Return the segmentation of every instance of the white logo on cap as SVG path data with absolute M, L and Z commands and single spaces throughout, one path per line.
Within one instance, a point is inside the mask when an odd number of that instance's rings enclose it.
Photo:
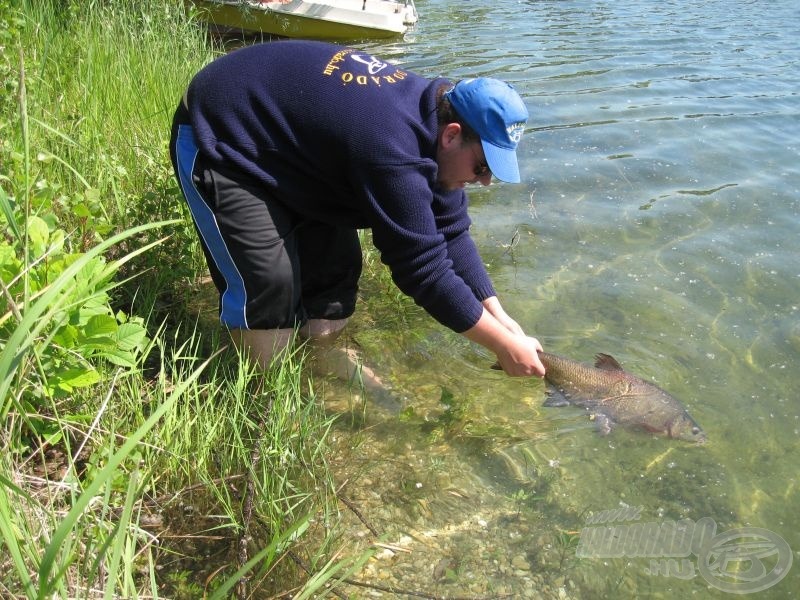
M 525 123 L 521 122 L 519 123 L 515 123 L 509 126 L 508 126 L 506 130 L 510 140 L 516 144 L 520 141 L 524 131 Z

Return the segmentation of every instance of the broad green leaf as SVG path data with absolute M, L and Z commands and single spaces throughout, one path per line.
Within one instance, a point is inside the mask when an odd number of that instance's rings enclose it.
M 84 196 L 90 204 L 101 204 L 101 194 L 99 189 L 95 188 L 89 188 L 84 191 Z
M 91 317 L 86 324 L 82 333 L 85 339 L 89 339 L 112 336 L 117 333 L 118 325 L 116 320 L 113 316 L 106 314 L 98 314 Z
M 28 235 L 35 257 L 43 255 L 47 247 L 47 243 L 50 235 L 48 226 L 44 220 L 37 216 L 33 215 L 28 219 L 27 228 Z
M 28 422 L 39 437 L 40 437 L 43 444 L 56 444 L 62 439 L 63 435 L 62 427 L 52 421 L 40 419 L 37 414 L 29 415 L 29 418 Z
M 134 368 L 136 365 L 136 357 L 133 352 L 127 351 L 114 347 L 110 347 L 101 350 L 97 355 L 104 358 L 113 364 L 121 367 Z
M 91 213 L 88 207 L 83 203 L 76 203 L 72 208 L 72 212 L 74 216 L 81 218 L 87 218 L 91 216 Z
M 84 356 L 93 356 L 99 353 L 103 353 L 112 351 L 116 349 L 116 342 L 114 338 L 110 336 L 97 336 L 86 340 L 81 340 L 76 349 L 78 351 Z
M 111 237 L 69 262 L 65 260 L 65 269 L 46 290 L 25 308 L 22 321 L 12 330 L 0 348 L 0 422 L 4 422 L 10 411 L 15 408 L 19 411 L 19 399 L 9 392 L 18 374 L 18 369 L 49 326 L 53 324 L 54 318 L 59 324 L 64 311 L 70 311 L 77 300 L 72 292 L 80 278 L 80 274 L 90 262 L 101 261 L 102 254 L 115 245 L 144 231 L 174 224 L 178 221 L 167 221 L 138 226 Z M 46 597 L 53 591 L 52 570 L 56 554 L 62 550 L 68 533 L 74 523 L 74 514 L 82 512 L 88 502 L 88 497 L 85 503 L 79 501 L 70 512 L 71 523 L 63 525 L 54 533 L 53 546 L 49 546 L 41 560 L 39 571 L 40 597 Z M 163 240 L 158 240 L 138 248 L 112 263 L 110 267 L 101 272 L 110 279 L 119 266 L 154 247 Z
M 129 350 L 139 349 L 146 340 L 146 329 L 139 324 L 127 322 L 118 326 L 116 337 L 118 347 L 122 350 Z
M 48 259 L 50 262 L 56 256 L 62 254 L 65 241 L 65 232 L 61 229 L 56 229 L 51 233 L 49 238 L 50 250 L 50 255 Z
M 78 332 L 75 326 L 68 324 L 66 324 L 54 335 L 53 340 L 56 344 L 66 349 L 69 349 L 74 347 L 78 338 Z
M 75 312 L 79 314 L 77 323 L 84 324 L 95 316 L 101 315 L 108 316 L 108 296 L 104 292 L 96 293 L 89 297 L 88 292 L 81 296 L 86 299 Z
M 0 241 L 0 264 L 4 264 L 13 262 L 16 264 L 20 264 L 20 261 L 16 259 L 16 253 L 15 248 L 7 244 Z
M 90 386 L 100 381 L 100 375 L 94 368 L 88 367 L 75 367 L 54 374 L 49 377 L 47 382 L 49 395 L 53 395 L 56 390 L 69 393 L 76 388 Z
M 0 274 L 2 274 L 4 283 L 9 284 L 13 278 L 20 274 L 22 267 L 22 263 L 17 256 L 17 251 L 11 246 L 1 243 L 0 244 Z

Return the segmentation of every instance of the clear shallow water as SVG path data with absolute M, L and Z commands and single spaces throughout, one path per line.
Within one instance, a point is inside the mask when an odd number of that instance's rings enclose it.
M 657 382 L 683 401 L 711 439 L 700 448 L 623 430 L 601 438 L 578 410 L 541 408 L 545 390 L 540 382 L 509 379 L 487 369 L 492 357 L 439 327 L 413 306 L 381 307 L 367 293 L 352 332 L 369 362 L 412 410 L 401 418 L 380 406 L 367 407 L 367 428 L 357 432 L 360 477 L 370 483 L 355 494 L 394 537 L 410 536 L 414 553 L 378 561 L 366 576 L 417 590 L 427 578 L 439 593 L 509 593 L 581 597 L 721 597 L 730 595 L 698 575 L 687 580 L 648 572 L 649 558 L 573 557 L 589 514 L 622 506 L 641 507 L 641 521 L 713 518 L 718 533 L 746 526 L 774 531 L 794 551 L 795 564 L 782 581 L 757 596 L 789 599 L 800 587 L 800 530 L 797 464 L 800 453 L 800 263 L 797 253 L 800 218 L 800 43 L 796 34 L 800 11 L 795 2 L 467 2 L 419 0 L 420 25 L 404 42 L 364 46 L 424 74 L 460 77 L 488 74 L 514 83 L 533 114 L 519 150 L 523 183 L 471 190 L 474 234 L 506 309 L 550 351 L 589 362 L 597 351 L 610 353 L 632 372 Z M 431 564 L 457 554 L 454 578 L 430 578 Z M 523 558 L 531 569 L 512 566 L 513 558 Z

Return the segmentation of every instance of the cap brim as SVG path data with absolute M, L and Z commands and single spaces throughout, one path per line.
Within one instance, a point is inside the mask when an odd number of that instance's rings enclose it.
M 483 140 L 481 140 L 486 162 L 494 176 L 499 180 L 510 183 L 519 183 L 521 179 L 515 150 L 498 147 L 491 144 Z

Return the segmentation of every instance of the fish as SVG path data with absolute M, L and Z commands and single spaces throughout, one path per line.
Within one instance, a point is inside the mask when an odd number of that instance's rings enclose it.
M 690 442 L 704 443 L 707 435 L 691 416 L 680 401 L 656 385 L 625 371 L 612 355 L 597 353 L 594 366 L 551 353 L 540 352 L 539 356 L 546 370 L 545 379 L 552 389 L 543 406 L 552 407 L 573 405 L 587 409 L 592 414 L 601 434 L 609 434 L 616 425 L 647 431 Z

